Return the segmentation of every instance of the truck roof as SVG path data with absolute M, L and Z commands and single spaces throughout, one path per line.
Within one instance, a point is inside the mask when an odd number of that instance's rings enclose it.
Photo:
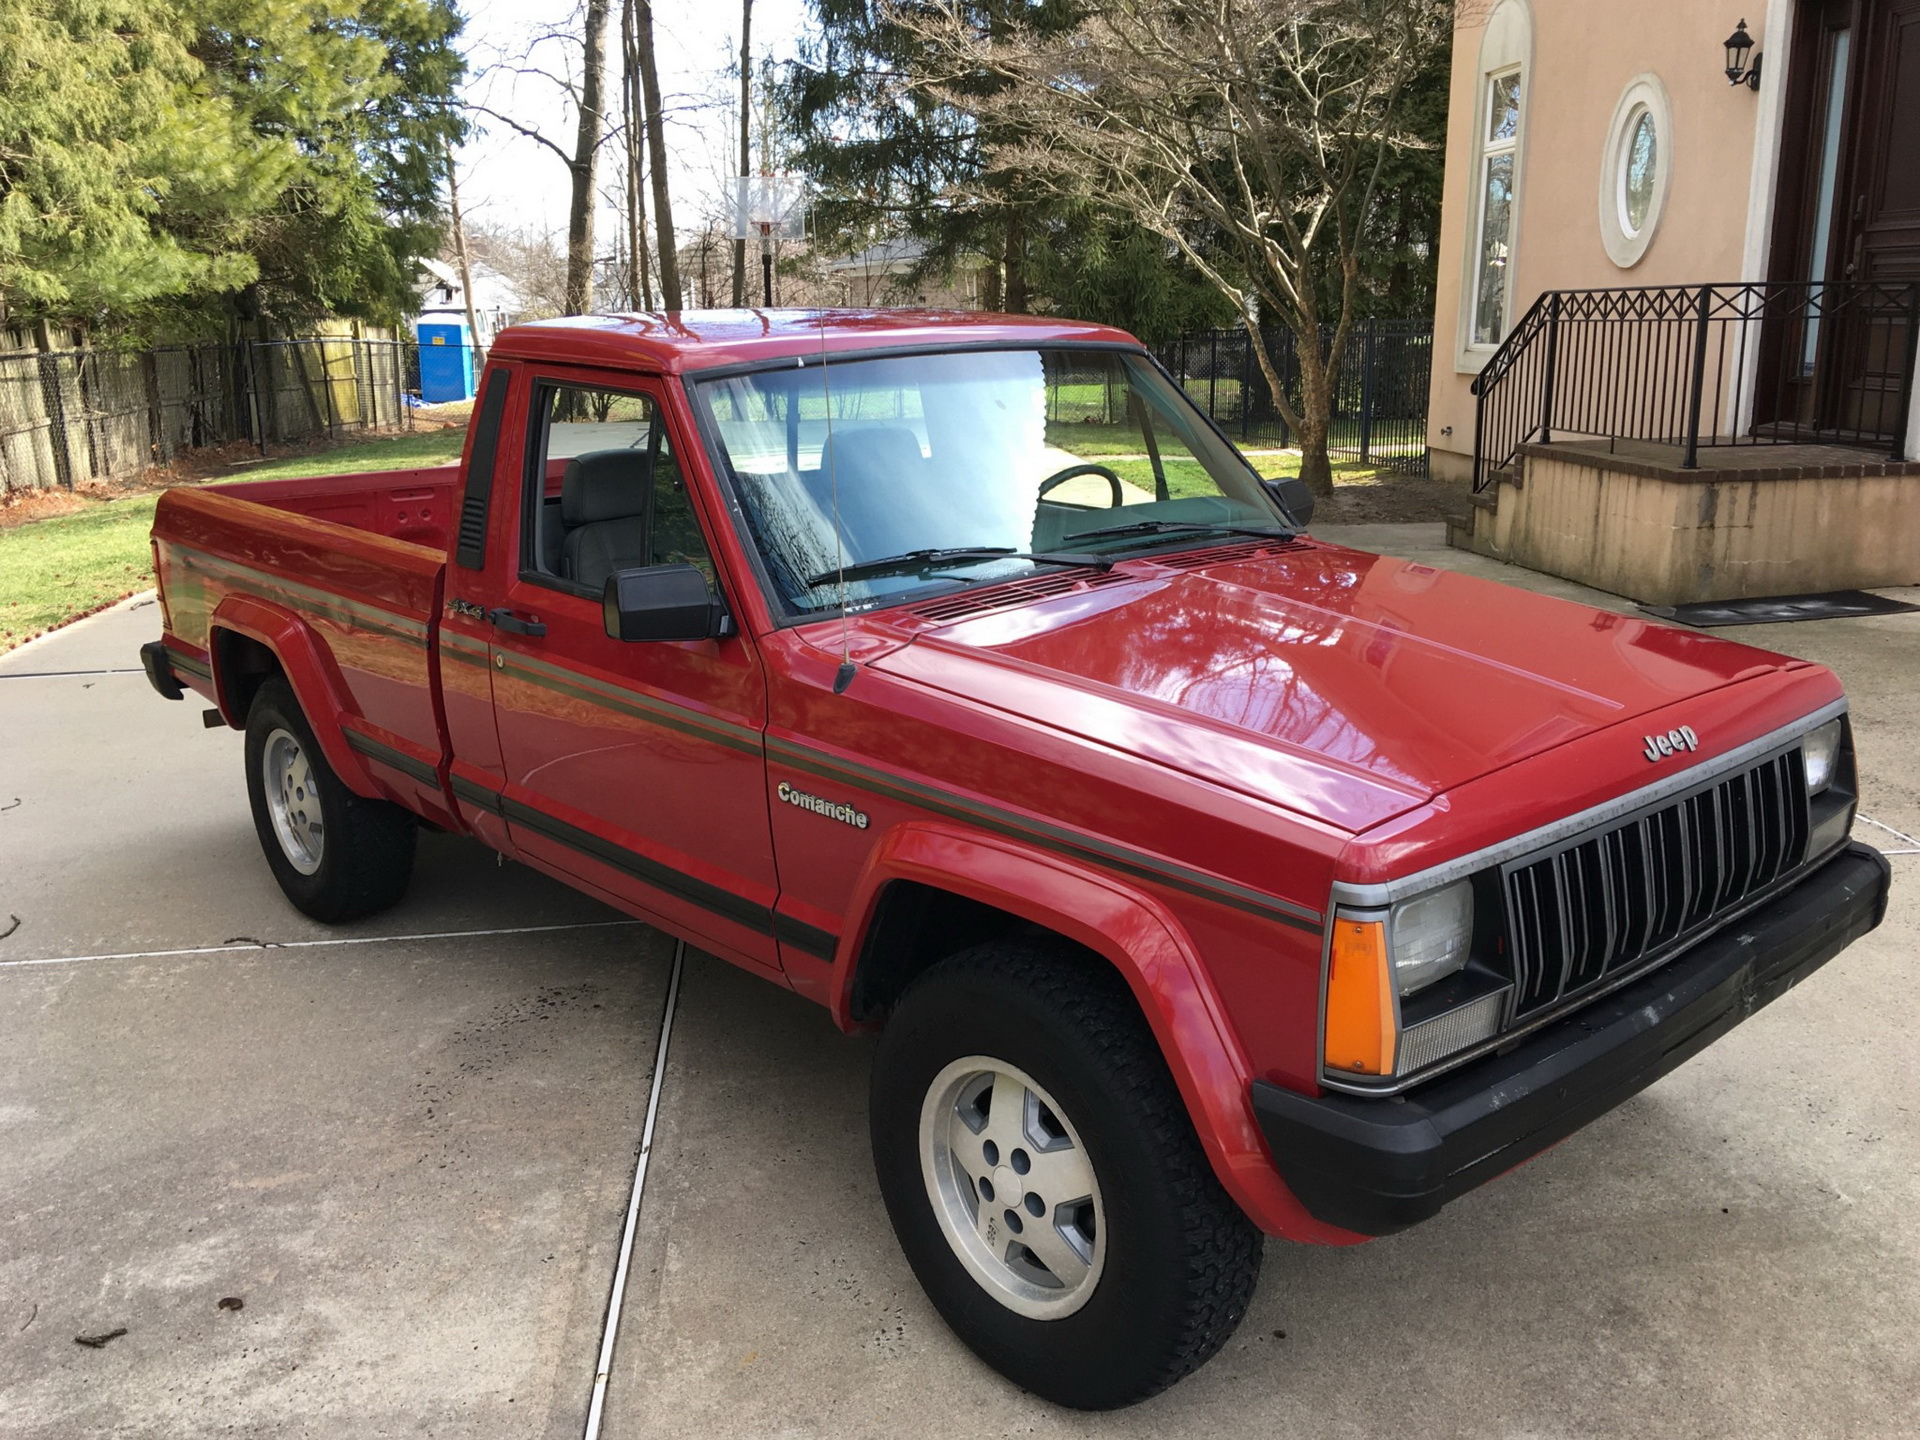
M 1110 327 L 1052 317 L 925 309 L 734 309 L 579 316 L 514 325 L 498 333 L 489 353 L 501 358 L 598 365 L 671 374 L 751 364 L 821 353 L 837 354 L 880 349 L 1060 344 L 1140 344 L 1131 334 Z

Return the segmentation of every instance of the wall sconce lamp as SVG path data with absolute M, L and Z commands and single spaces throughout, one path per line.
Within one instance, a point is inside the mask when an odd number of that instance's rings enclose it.
M 1726 75 L 1730 84 L 1736 86 L 1744 84 L 1750 89 L 1757 91 L 1760 86 L 1762 54 L 1752 53 L 1750 64 L 1748 57 L 1755 44 L 1742 18 L 1734 33 L 1725 41 Z

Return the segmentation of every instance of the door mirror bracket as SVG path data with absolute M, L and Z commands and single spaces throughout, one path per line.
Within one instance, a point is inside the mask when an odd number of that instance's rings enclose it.
M 1262 485 L 1281 508 L 1291 523 L 1303 529 L 1309 525 L 1315 509 L 1315 497 L 1309 485 L 1297 476 L 1277 479 L 1264 479 Z
M 733 622 L 724 602 L 698 568 L 688 564 L 669 564 L 618 571 L 607 578 L 603 594 L 604 626 L 609 637 L 624 641 L 687 641 L 724 638 L 733 633 Z

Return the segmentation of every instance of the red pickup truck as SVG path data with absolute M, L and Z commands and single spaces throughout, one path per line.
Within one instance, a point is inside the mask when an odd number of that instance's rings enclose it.
M 879 1027 L 870 1122 L 879 1190 L 915 1274 L 961 1339 L 1019 1385 L 1071 1407 L 1120 1406 L 1176 1382 L 1220 1348 L 1249 1303 L 1266 1234 L 1335 1245 L 1398 1231 L 1553 1144 L 1679 1064 L 1880 923 L 1890 871 L 1850 837 L 1857 774 L 1842 688 L 1821 666 L 1311 539 L 1303 487 L 1263 480 L 1129 335 L 1073 321 L 914 312 L 728 312 L 567 320 L 508 329 L 492 349 L 459 467 L 168 491 L 152 532 L 166 632 L 143 656 L 161 694 L 197 690 L 246 738 L 246 779 L 265 857 L 294 905 L 324 922 L 363 917 L 403 896 L 419 824 L 467 835 L 826 1006 L 843 1029 Z

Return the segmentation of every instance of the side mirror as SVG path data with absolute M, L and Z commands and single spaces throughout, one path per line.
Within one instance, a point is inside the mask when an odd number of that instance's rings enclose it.
M 1296 477 L 1263 480 L 1263 486 L 1295 525 L 1303 529 L 1310 524 L 1315 508 L 1315 496 L 1305 481 Z
M 602 598 L 607 635 L 621 641 L 687 641 L 725 637 L 732 632 L 731 618 L 702 571 L 686 563 L 621 570 L 608 577 Z

